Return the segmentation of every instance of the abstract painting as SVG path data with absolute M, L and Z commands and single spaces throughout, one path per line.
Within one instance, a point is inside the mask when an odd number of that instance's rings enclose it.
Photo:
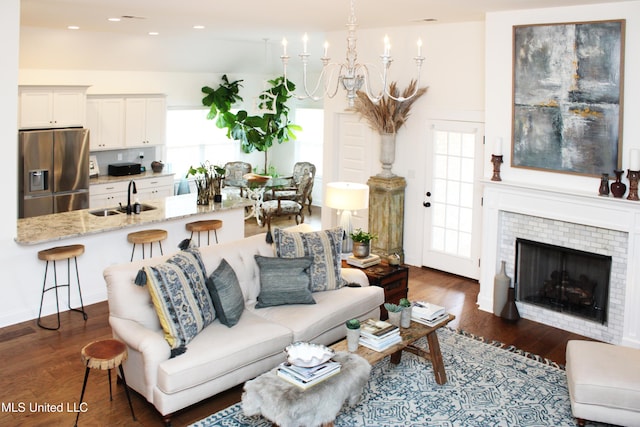
M 594 176 L 610 173 L 621 165 L 624 30 L 625 20 L 594 22 L 514 26 L 513 33 L 513 95 L 512 166 Z

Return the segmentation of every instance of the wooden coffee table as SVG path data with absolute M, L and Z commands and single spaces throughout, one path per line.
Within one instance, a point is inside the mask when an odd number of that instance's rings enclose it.
M 401 342 L 381 352 L 376 351 L 360 345 L 355 353 L 363 357 L 372 365 L 377 363 L 386 357 L 390 355 L 390 362 L 396 364 L 400 362 L 403 350 L 410 352 L 422 357 L 427 360 L 431 361 L 433 368 L 436 382 L 441 385 L 447 382 L 446 374 L 438 339 L 437 330 L 455 319 L 455 315 L 449 314 L 449 318 L 443 321 L 434 327 L 430 327 L 417 322 L 412 321 L 410 328 L 401 328 Z M 347 351 L 347 345 L 346 338 L 330 347 L 337 351 Z M 412 345 L 422 337 L 427 337 L 428 349 L 426 350 Z

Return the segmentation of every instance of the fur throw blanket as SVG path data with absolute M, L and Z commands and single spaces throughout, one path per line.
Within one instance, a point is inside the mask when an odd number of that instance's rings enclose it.
M 300 388 L 278 377 L 275 369 L 245 383 L 242 399 L 242 406 L 244 414 L 248 416 L 261 415 L 281 427 L 318 426 L 334 420 L 345 402 L 350 406 L 354 406 L 359 402 L 363 388 L 368 381 L 371 367 L 365 359 L 355 354 L 344 352 L 337 352 L 333 359 L 342 364 L 340 373 L 306 390 Z

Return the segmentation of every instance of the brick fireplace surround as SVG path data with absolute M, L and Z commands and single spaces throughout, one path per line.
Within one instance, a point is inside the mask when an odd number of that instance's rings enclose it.
M 640 348 L 640 247 L 640 202 L 601 197 L 596 194 L 570 194 L 558 189 L 535 188 L 510 183 L 485 181 L 483 205 L 483 240 L 480 285 L 478 304 L 481 310 L 492 312 L 493 302 L 493 280 L 502 259 L 506 261 L 508 275 L 514 279 L 515 249 L 515 238 L 521 238 L 611 256 L 612 262 L 607 320 L 604 325 L 526 303 L 517 302 L 521 317 L 606 342 Z

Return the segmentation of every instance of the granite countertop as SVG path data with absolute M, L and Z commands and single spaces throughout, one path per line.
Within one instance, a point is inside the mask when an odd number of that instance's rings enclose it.
M 167 176 L 173 176 L 174 173 L 165 172 L 155 173 L 149 170 L 140 174 L 133 175 L 119 176 L 99 175 L 99 176 L 90 178 L 90 185 L 102 184 L 118 182 L 127 182 L 131 180 L 141 179 L 162 177 Z
M 169 220 L 182 218 L 230 209 L 240 209 L 254 204 L 249 200 L 238 196 L 229 195 L 220 203 L 213 203 L 206 206 L 196 205 L 196 194 L 186 194 L 146 202 L 142 204 L 154 206 L 158 209 L 144 211 L 136 215 L 127 215 L 123 213 L 107 216 L 97 216 L 90 214 L 96 209 L 86 209 L 21 219 L 17 220 L 17 236 L 15 240 L 18 244 L 29 245 L 92 234 L 101 233 L 146 224 L 158 223 Z

